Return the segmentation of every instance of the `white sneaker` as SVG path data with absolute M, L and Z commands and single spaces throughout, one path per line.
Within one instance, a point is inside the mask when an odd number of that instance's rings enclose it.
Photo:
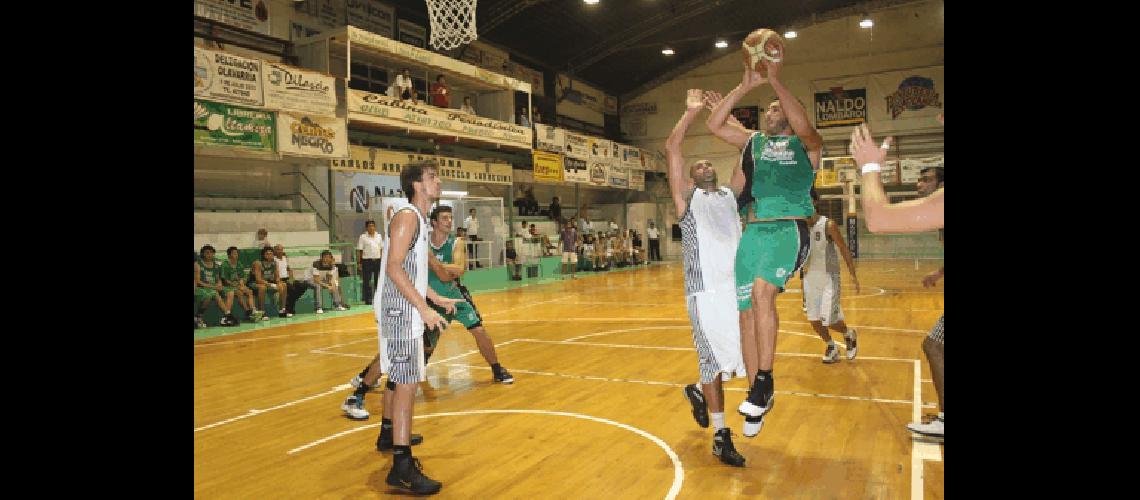
M 847 333 L 845 336 L 846 357 L 849 361 L 855 359 L 857 348 L 857 334 L 855 329 L 849 327 Z
M 823 357 L 822 362 L 826 364 L 831 364 L 836 362 L 838 358 L 838 347 L 833 343 L 828 343 Z
M 363 400 L 358 400 L 354 395 L 350 395 L 341 406 L 342 410 L 348 418 L 355 420 L 365 420 L 369 418 L 369 412 L 363 408 Z
M 317 308 L 315 311 L 316 314 L 323 314 L 324 312 L 325 311 L 321 308 Z
M 912 423 L 907 425 L 908 430 L 924 436 L 942 438 L 944 437 L 944 418 L 941 412 L 936 418 L 925 424 L 919 423 Z
M 335 309 L 338 311 L 343 311 L 347 310 L 345 307 L 337 305 Z

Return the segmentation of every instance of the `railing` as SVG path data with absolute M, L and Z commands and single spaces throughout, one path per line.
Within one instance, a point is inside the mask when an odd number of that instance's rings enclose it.
M 328 230 L 332 226 L 329 220 L 326 219 L 321 210 L 315 207 L 302 190 L 289 195 L 297 196 L 309 206 L 324 225 L 324 230 Z M 298 175 L 311 187 L 313 192 L 324 202 L 325 211 L 327 211 L 330 204 L 329 200 L 322 194 L 320 190 L 307 176 L 304 172 L 285 172 L 280 175 Z

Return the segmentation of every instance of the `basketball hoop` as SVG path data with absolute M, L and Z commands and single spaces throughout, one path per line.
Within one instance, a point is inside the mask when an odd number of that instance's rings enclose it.
M 436 50 L 450 50 L 477 39 L 476 22 L 476 8 L 477 0 L 426 0 L 428 9 L 431 33 L 430 34 L 430 43 Z

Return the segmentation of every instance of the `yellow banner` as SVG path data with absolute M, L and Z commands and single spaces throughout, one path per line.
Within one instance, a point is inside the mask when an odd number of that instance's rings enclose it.
M 353 145 L 349 147 L 349 160 L 331 160 L 329 166 L 331 170 L 358 172 L 379 175 L 398 176 L 404 165 L 411 162 L 430 159 L 436 161 L 439 166 L 438 173 L 442 180 L 510 185 L 512 181 L 512 168 L 510 164 L 461 159 L 452 157 L 386 150 Z
M 532 153 L 534 180 L 542 182 L 561 182 L 563 179 L 563 166 L 562 155 L 558 154 L 534 150 Z

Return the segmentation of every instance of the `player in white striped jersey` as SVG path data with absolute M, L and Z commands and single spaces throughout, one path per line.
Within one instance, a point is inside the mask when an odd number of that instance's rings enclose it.
M 713 453 L 724 463 L 735 466 L 744 466 L 745 458 L 736 451 L 731 439 L 731 431 L 725 424 L 722 379 L 746 375 L 741 348 L 741 339 L 735 295 L 734 263 L 742 226 L 737 214 L 736 193 L 724 186 L 717 186 L 717 174 L 710 161 L 700 160 L 689 166 L 687 175 L 681 146 L 687 129 L 703 107 L 701 89 L 689 89 L 687 95 L 685 112 L 674 128 L 666 143 L 669 184 L 681 227 L 686 301 L 691 324 L 694 344 L 697 349 L 700 383 L 687 385 L 683 391 L 693 408 L 693 416 L 701 427 L 708 427 L 708 410 L 712 411 L 714 428 Z
M 442 305 L 448 303 L 428 288 L 429 227 L 426 214 L 440 194 L 440 181 L 433 161 L 409 163 L 403 167 L 400 177 L 401 185 L 409 200 L 395 205 L 395 212 L 389 227 L 389 243 L 383 250 L 381 267 L 382 275 L 373 300 L 375 314 L 379 327 L 379 347 L 382 370 L 395 385 L 392 407 L 393 465 L 386 479 L 388 485 L 419 494 L 437 493 L 443 484 L 424 475 L 418 461 L 412 457 L 410 438 L 415 394 L 418 382 L 425 380 L 423 346 L 424 328 L 446 328 L 447 322 L 426 303 L 425 296 Z
M 820 214 L 818 194 L 813 187 L 810 192 L 815 209 L 814 214 L 808 218 L 807 224 L 810 229 L 810 251 L 802 279 L 807 319 L 820 337 L 827 345 L 822 361 L 829 364 L 838 361 L 838 349 L 829 332 L 829 328 L 844 335 L 847 360 L 853 360 L 856 355 L 857 332 L 846 325 L 840 305 L 841 290 L 839 256 L 843 258 L 851 275 L 857 294 L 860 289 L 853 258 L 835 222 Z

